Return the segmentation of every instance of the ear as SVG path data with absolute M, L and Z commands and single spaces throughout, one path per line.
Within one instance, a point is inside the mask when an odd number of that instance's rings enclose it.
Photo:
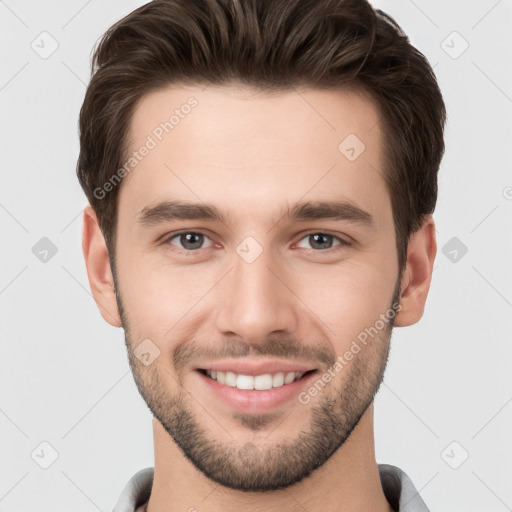
M 402 307 L 395 317 L 395 326 L 400 327 L 408 326 L 414 324 L 420 320 L 423 314 L 426 301 L 430 285 L 434 261 L 437 250 L 434 221 L 431 215 L 427 215 L 424 219 L 421 227 L 411 235 L 408 246 L 406 267 L 405 267 L 401 281 L 401 296 L 400 303 Z
M 105 241 L 100 229 L 97 217 L 91 206 L 87 206 L 84 210 L 83 221 L 82 242 L 82 246 L 90 287 L 94 298 L 102 316 L 106 322 L 115 327 L 121 327 L 122 323 L 117 305 L 114 282 L 111 270 L 108 252 Z

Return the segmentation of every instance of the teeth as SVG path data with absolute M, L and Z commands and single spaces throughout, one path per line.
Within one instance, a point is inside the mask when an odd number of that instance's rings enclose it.
M 273 377 L 273 384 L 272 382 L 273 387 L 279 387 L 283 385 L 284 383 L 284 373 L 280 372 L 278 373 L 276 373 Z
M 293 381 L 295 377 L 294 372 L 288 372 L 285 377 L 284 380 L 284 384 L 288 384 L 292 382 L 294 382 Z
M 208 376 L 222 384 L 244 390 L 266 390 L 283 386 L 301 378 L 305 372 L 279 372 L 275 374 L 265 374 L 254 376 L 238 374 L 228 371 L 227 372 L 211 370 L 205 370 Z
M 235 373 L 231 372 L 227 371 L 229 372 L 225 372 L 225 380 L 224 384 L 228 386 L 234 387 L 237 386 L 237 376 Z
M 238 375 L 233 386 L 234 388 L 235 386 L 239 389 L 251 390 L 254 389 L 254 380 L 255 380 L 253 376 L 242 375 Z M 229 385 L 227 382 L 225 384 Z
M 263 374 L 265 375 L 261 375 L 254 377 L 254 389 L 259 390 L 267 390 L 272 388 L 273 386 L 273 378 L 271 374 Z

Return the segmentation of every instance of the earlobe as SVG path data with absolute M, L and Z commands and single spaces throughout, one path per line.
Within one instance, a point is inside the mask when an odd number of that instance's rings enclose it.
M 84 210 L 83 220 L 82 243 L 82 247 L 91 291 L 102 316 L 109 324 L 115 327 L 121 327 L 122 324 L 117 305 L 114 283 L 110 265 L 108 250 L 95 213 L 91 206 L 87 206 Z
M 408 246 L 407 255 L 407 262 L 403 274 L 401 282 L 401 298 L 400 300 L 401 308 L 395 318 L 394 326 L 399 327 L 411 325 L 419 321 L 422 317 L 430 285 L 434 262 L 437 250 L 435 231 L 435 225 L 432 215 L 427 215 L 424 220 L 422 225 L 416 232 L 411 235 Z

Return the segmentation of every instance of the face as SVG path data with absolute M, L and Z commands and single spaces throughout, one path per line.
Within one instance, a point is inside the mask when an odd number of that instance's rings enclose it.
M 122 316 L 131 368 L 140 393 L 153 414 L 191 462 L 209 478 L 225 486 L 242 490 L 275 490 L 298 482 L 326 462 L 344 443 L 370 405 L 383 377 L 399 289 L 398 267 L 391 202 L 383 177 L 383 138 L 375 104 L 362 94 L 313 90 L 284 92 L 267 95 L 233 87 L 181 88 L 175 86 L 145 96 L 135 110 L 130 130 L 132 151 L 151 147 L 123 180 L 119 195 L 115 274 L 118 306 Z M 164 124 L 175 113 L 172 126 Z

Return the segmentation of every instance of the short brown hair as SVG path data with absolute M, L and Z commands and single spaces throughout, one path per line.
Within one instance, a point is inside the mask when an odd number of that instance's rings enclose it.
M 262 91 L 285 91 L 300 87 L 336 90 L 356 89 L 369 93 L 378 105 L 385 139 L 385 179 L 392 205 L 400 271 L 405 266 L 409 236 L 420 227 L 424 216 L 434 211 L 437 198 L 437 173 L 444 150 L 443 130 L 446 118 L 445 106 L 433 71 L 424 55 L 414 48 L 396 22 L 387 14 L 374 8 L 365 0 L 155 0 L 134 11 L 113 25 L 103 36 L 93 55 L 92 77 L 79 115 L 80 151 L 76 174 L 97 216 L 112 262 L 114 257 L 119 187 L 115 187 L 103 198 L 94 193 L 116 173 L 128 151 L 128 130 L 136 103 L 147 93 L 172 84 L 232 84 L 252 86 Z

